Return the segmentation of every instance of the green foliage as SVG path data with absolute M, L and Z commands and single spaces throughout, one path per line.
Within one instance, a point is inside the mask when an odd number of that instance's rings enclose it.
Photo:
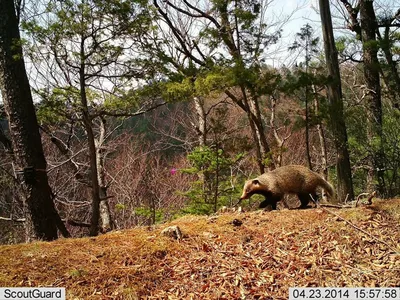
M 181 214 L 184 215 L 184 214 L 201 215 L 208 215 L 214 212 L 214 205 L 211 203 L 207 203 L 203 201 L 204 200 L 199 197 L 198 196 L 198 192 L 194 190 L 191 191 L 186 193 L 186 197 L 190 199 L 189 203 L 183 208 L 178 216 Z M 199 181 L 197 184 L 201 184 Z
M 319 43 L 319 39 L 320 38 L 312 36 L 314 35 L 314 29 L 309 24 L 305 24 L 296 35 L 296 41 L 289 47 L 289 51 L 293 51 L 297 50 L 301 51 L 305 51 L 305 59 L 307 66 L 310 61 L 312 56 L 310 55 L 315 54 L 320 50 L 317 47 Z
M 138 110 L 143 102 L 147 101 L 150 99 L 158 99 L 165 91 L 165 83 L 161 82 L 157 83 L 154 83 L 132 89 L 126 92 L 122 90 L 117 91 L 113 94 L 108 95 L 104 100 L 102 105 L 102 109 L 106 112 L 114 114 L 122 114 L 127 113 Z
M 190 78 L 186 78 L 180 82 L 168 82 L 165 86 L 165 90 L 163 93 L 164 98 L 168 100 L 169 101 L 180 101 L 191 100 L 192 98 L 194 89 L 193 88 L 193 83 L 191 79 Z
M 89 273 L 84 269 L 80 269 L 81 268 L 77 269 L 73 269 L 68 271 L 69 276 L 76 278 L 83 277 L 87 275 Z
M 360 40 L 358 37 L 340 36 L 335 41 L 336 48 L 338 52 L 339 58 L 343 59 L 344 60 L 348 60 L 361 59 L 360 57 L 362 50 L 362 43 L 361 45 Z
M 125 91 L 129 89 L 128 81 L 132 78 L 141 78 L 145 77 L 140 70 L 142 59 L 133 55 L 135 38 L 153 30 L 151 23 L 150 11 L 146 1 L 138 0 L 131 1 L 125 0 L 116 0 L 106 1 L 100 0 L 78 1 L 68 1 L 54 1 L 48 3 L 42 19 L 34 18 L 22 22 L 21 26 L 28 36 L 30 41 L 35 41 L 27 53 L 34 62 L 47 69 L 42 73 L 59 74 L 55 76 L 46 76 L 46 88 L 49 92 L 44 89 L 38 92 L 44 102 L 40 113 L 43 118 L 53 122 L 59 121 L 55 112 L 62 107 L 64 111 L 78 108 L 76 99 L 85 93 L 91 107 L 100 110 L 110 110 L 114 113 L 129 112 L 139 106 L 139 97 L 146 93 L 141 89 L 131 97 L 127 96 Z M 63 97 L 66 102 L 63 108 L 62 101 Z M 148 73 L 152 71 L 147 66 Z M 102 91 L 95 94 L 95 90 Z
M 187 157 L 191 164 L 191 167 L 182 171 L 189 174 L 197 174 L 200 180 L 193 182 L 191 190 L 185 194 L 190 200 L 188 205 L 183 212 L 194 214 L 208 214 L 216 211 L 221 205 L 228 205 L 233 195 L 239 192 L 231 185 L 231 169 L 244 155 L 243 153 L 239 154 L 234 157 L 229 157 L 221 148 L 204 146 L 195 148 Z
M 379 47 L 379 42 L 375 40 L 371 40 L 364 42 L 363 45 L 365 49 L 369 49 L 371 50 L 378 51 Z
M 347 38 L 342 36 L 337 39 L 336 39 L 335 43 L 337 51 L 339 52 L 337 53 L 343 53 L 345 51 L 346 47 Z
M 194 40 L 184 38 L 183 41 L 186 45 L 182 48 L 193 49 L 191 52 L 196 59 L 180 60 L 181 55 L 176 56 L 164 50 L 176 48 L 169 39 L 160 39 L 160 44 L 147 46 L 152 52 L 152 63 L 162 68 L 167 82 L 163 95 L 166 99 L 179 101 L 193 98 L 195 96 L 211 96 L 228 88 L 241 86 L 247 89 L 255 96 L 261 95 L 261 89 L 268 89 L 267 78 L 263 76 L 260 66 L 264 63 L 263 53 L 267 47 L 277 42 L 281 35 L 281 30 L 268 34 L 270 29 L 264 21 L 265 8 L 259 3 L 252 0 L 246 1 L 230 1 L 210 0 L 207 4 L 207 14 L 216 21 L 204 26 L 210 19 L 199 17 L 194 19 L 192 24 L 187 26 L 188 36 L 196 36 Z M 189 15 L 184 13 L 187 9 L 190 13 L 197 14 L 196 9 L 189 9 L 190 5 L 178 4 L 171 6 L 171 26 L 177 26 L 174 31 L 180 32 L 179 23 L 180 15 L 185 18 Z M 197 3 L 192 6 L 200 8 L 203 4 Z M 238 41 L 232 40 L 233 37 L 241 36 Z M 160 11 L 166 8 L 160 5 Z M 178 74 L 187 79 L 182 79 Z
M 400 32 L 393 32 L 392 35 L 392 48 L 391 48 L 393 56 L 394 55 L 400 55 L 400 44 L 399 46 L 400 38 Z
M 42 100 L 37 106 L 37 116 L 39 123 L 52 124 L 57 124 L 64 123 L 79 106 L 80 100 L 79 91 L 71 87 L 65 87 L 61 88 L 55 88 L 49 91 L 50 90 L 42 89 L 35 92 L 40 96 Z
M 382 138 L 383 142 L 383 150 L 385 162 L 385 188 L 387 197 L 392 197 L 400 195 L 400 112 L 397 110 L 388 110 L 384 116 L 383 121 L 383 134 Z
M 41 97 L 41 102 L 37 106 L 37 116 L 40 123 L 56 125 L 65 123 L 68 120 L 72 119 L 75 114 L 80 113 L 81 109 L 81 96 L 79 90 L 70 86 L 66 86 L 64 87 L 54 88 L 50 90 L 44 89 L 37 90 L 36 93 Z M 98 93 L 90 89 L 86 89 L 86 96 L 89 103 L 93 109 L 96 107 L 96 102 L 100 97 Z
M 127 206 L 121 203 L 116 203 L 114 207 L 116 211 L 123 211 L 126 207 Z
M 143 217 L 147 219 L 153 219 L 154 223 L 161 223 L 159 222 L 163 221 L 164 213 L 162 209 L 154 209 L 146 207 L 139 207 L 134 210 L 134 213 L 135 215 Z
M 400 180 L 399 176 L 400 172 L 400 113 L 397 111 L 384 106 L 383 113 L 383 117 L 382 136 L 371 141 L 368 137 L 367 132 L 367 128 L 365 125 L 365 107 L 357 106 L 348 109 L 346 122 L 348 131 L 348 145 L 350 153 L 351 162 L 354 167 L 353 177 L 355 192 L 360 193 L 365 191 L 367 171 L 365 167 L 370 156 L 375 156 L 380 150 L 380 144 L 383 147 L 382 152 L 383 152 L 382 163 L 384 170 L 384 196 L 389 197 L 393 197 L 400 194 Z
M 195 89 L 197 95 L 208 96 L 215 92 L 221 92 L 225 88 L 230 85 L 229 78 L 226 73 L 226 70 L 219 70 L 215 68 L 211 71 L 197 76 L 195 83 Z

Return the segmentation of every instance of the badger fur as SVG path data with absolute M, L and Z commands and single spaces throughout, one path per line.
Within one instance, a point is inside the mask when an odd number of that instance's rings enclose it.
M 330 184 L 318 174 L 301 165 L 288 165 L 276 169 L 272 171 L 265 173 L 254 179 L 246 181 L 244 186 L 242 195 L 239 202 L 244 199 L 248 199 L 254 194 L 262 194 L 266 199 L 260 203 L 260 208 L 265 208 L 269 206 L 273 209 L 276 209 L 277 202 L 281 200 L 285 194 L 297 194 L 301 204 L 300 208 L 306 208 L 312 196 L 316 201 L 317 197 L 316 191 L 318 187 L 323 188 L 332 199 L 335 195 L 334 189 L 331 184 Z

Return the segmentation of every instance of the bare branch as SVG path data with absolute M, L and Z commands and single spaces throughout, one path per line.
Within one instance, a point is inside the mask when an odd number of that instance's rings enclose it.
M 177 38 L 179 43 L 182 48 L 182 52 L 192 60 L 196 63 L 202 66 L 205 66 L 205 62 L 202 61 L 195 57 L 187 48 L 186 44 L 181 35 L 177 30 L 176 28 L 167 14 L 167 13 L 162 10 L 157 1 L 158 0 L 153 0 L 153 3 L 157 9 L 160 14 L 161 14 L 176 38 Z

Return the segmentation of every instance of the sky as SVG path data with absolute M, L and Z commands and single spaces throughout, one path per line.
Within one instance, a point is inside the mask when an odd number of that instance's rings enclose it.
M 318 13 L 318 0 L 261 0 L 269 2 L 269 5 L 267 11 L 267 23 L 282 28 L 282 37 L 277 44 L 269 48 L 267 56 L 267 63 L 274 67 L 279 67 L 283 65 L 289 67 L 299 61 L 302 57 L 295 54 L 290 55 L 288 48 L 294 41 L 296 33 L 300 31 L 301 27 L 308 23 L 315 29 L 315 34 L 322 40 L 321 32 L 320 17 Z M 380 7 L 380 13 L 385 13 L 385 10 L 391 10 L 391 14 L 399 8 L 400 8 L 400 0 L 374 0 L 374 7 Z M 343 24 L 343 21 L 336 19 L 334 22 L 334 29 L 340 27 L 339 22 Z M 349 34 L 349 31 L 344 30 L 340 31 L 335 30 L 335 36 L 346 33 Z M 286 22 L 282 23 L 282 20 L 290 16 L 290 19 Z M 331 5 L 332 14 L 335 15 L 334 7 Z M 338 0 L 331 0 L 331 3 L 336 3 Z
M 272 24 L 280 20 L 284 20 L 286 16 L 291 16 L 289 20 L 282 25 L 282 37 L 276 45 L 269 50 L 271 58 L 266 61 L 273 66 L 278 67 L 284 64 L 290 66 L 296 62 L 296 55 L 288 55 L 288 47 L 294 42 L 296 33 L 299 33 L 301 27 L 308 23 L 316 29 L 315 35 L 320 36 L 320 18 L 318 12 L 318 0 L 272 0 L 269 9 L 268 17 L 271 17 Z

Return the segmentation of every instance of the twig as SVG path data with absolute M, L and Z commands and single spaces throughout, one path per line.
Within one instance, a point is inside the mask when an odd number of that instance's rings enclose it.
M 232 206 L 234 207 L 238 206 L 241 202 L 243 200 L 239 199 L 237 203 Z
M 25 218 L 21 218 L 17 219 L 12 218 L 0 217 L 0 220 L 8 221 L 19 222 L 25 222 L 26 220 Z
M 341 209 L 342 208 L 352 208 L 352 206 L 350 205 L 343 205 L 327 204 L 320 204 L 320 207 L 329 207 Z
M 372 204 L 372 202 L 373 197 L 377 196 L 376 195 L 376 191 L 372 192 L 371 194 L 367 199 L 367 203 L 365 204 L 370 205 Z
M 372 204 L 372 198 L 376 196 L 376 191 L 371 192 L 373 193 L 361 193 L 361 194 L 357 196 L 357 198 L 355 206 L 356 208 L 358 205 L 358 203 L 362 196 L 367 196 L 368 194 L 367 203 L 365 204 L 370 205 Z
M 349 196 L 349 194 L 346 194 L 346 197 L 344 202 L 347 203 L 347 202 Z
M 339 215 L 319 205 L 314 199 L 310 193 L 310 196 L 312 200 L 317 206 L 319 208 L 333 215 L 342 221 L 343 221 L 348 224 L 355 229 L 358 230 L 367 235 L 373 239 L 385 245 L 390 249 L 394 251 L 396 254 L 400 254 L 400 252 L 396 249 L 384 241 L 378 238 L 364 230 L 358 227 L 349 221 L 345 219 Z

